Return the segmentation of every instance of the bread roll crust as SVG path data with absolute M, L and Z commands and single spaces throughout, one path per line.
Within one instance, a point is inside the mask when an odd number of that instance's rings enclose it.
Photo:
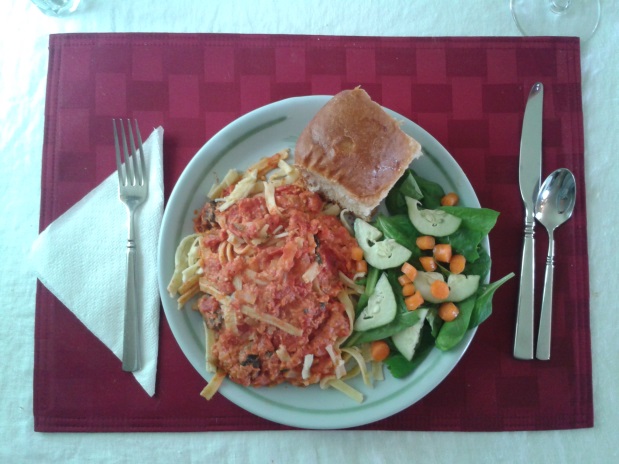
M 295 160 L 309 188 L 314 191 L 318 191 L 362 218 L 368 219 L 414 158 L 421 154 L 421 145 L 401 130 L 397 121 L 390 116 L 360 88 L 339 92 L 322 107 L 301 133 L 295 148 Z

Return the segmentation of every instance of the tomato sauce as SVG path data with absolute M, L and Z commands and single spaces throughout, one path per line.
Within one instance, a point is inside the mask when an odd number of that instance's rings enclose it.
M 246 386 L 268 386 L 286 382 L 296 385 L 308 385 L 335 374 L 335 367 L 326 346 L 337 347 L 337 341 L 347 336 L 351 330 L 348 317 L 337 296 L 344 288 L 339 272 L 353 278 L 355 266 L 350 250 L 358 245 L 354 237 L 346 230 L 337 217 L 321 214 L 324 203 L 319 195 L 295 185 L 275 188 L 275 199 L 279 212 L 270 213 L 263 195 L 240 200 L 222 213 L 208 203 L 195 219 L 195 230 L 201 234 L 202 284 L 219 295 L 204 295 L 197 305 L 208 327 L 214 331 L 215 339 L 211 355 L 216 365 L 233 381 Z M 294 335 L 274 324 L 247 314 L 248 310 L 274 317 L 301 332 Z M 307 354 L 313 355 L 313 363 L 305 379 L 302 375 L 304 361 Z

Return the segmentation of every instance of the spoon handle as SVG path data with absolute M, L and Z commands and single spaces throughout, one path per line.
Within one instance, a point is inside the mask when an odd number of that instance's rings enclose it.
M 540 323 L 539 327 L 536 354 L 536 358 L 540 360 L 550 360 L 551 333 L 553 294 L 554 260 L 554 244 L 553 231 L 549 231 L 549 235 L 548 254 L 546 262 L 544 284 L 541 310 Z

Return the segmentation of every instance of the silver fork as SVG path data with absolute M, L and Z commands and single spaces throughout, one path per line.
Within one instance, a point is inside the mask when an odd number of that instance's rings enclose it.
M 120 130 L 124 155 L 124 165 L 122 159 L 116 122 L 113 118 L 114 137 L 116 156 L 116 160 L 119 182 L 119 198 L 126 206 L 128 210 L 127 270 L 123 341 L 122 370 L 129 372 L 140 370 L 139 341 L 138 303 L 136 293 L 135 266 L 135 257 L 137 244 L 134 237 L 134 212 L 145 201 L 148 191 L 148 180 L 146 173 L 142 141 L 137 122 L 134 120 L 135 131 L 138 144 L 137 149 L 135 144 L 131 121 L 127 118 L 127 129 L 130 148 L 128 147 L 123 120 L 119 120 Z

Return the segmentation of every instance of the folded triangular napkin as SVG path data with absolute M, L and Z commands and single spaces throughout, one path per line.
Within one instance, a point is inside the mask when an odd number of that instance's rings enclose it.
M 31 253 L 33 267 L 40 281 L 98 338 L 120 359 L 122 354 L 125 286 L 126 278 L 127 209 L 118 197 L 118 175 L 114 172 L 42 232 L 34 242 Z M 141 369 L 134 373 L 135 378 L 150 396 L 154 395 L 157 366 L 160 303 L 157 282 L 157 243 L 162 218 L 164 201 L 162 156 L 163 128 L 156 128 L 144 144 L 146 165 L 149 181 L 148 198 L 135 214 L 135 232 L 137 241 L 136 274 L 140 307 L 141 359 Z

